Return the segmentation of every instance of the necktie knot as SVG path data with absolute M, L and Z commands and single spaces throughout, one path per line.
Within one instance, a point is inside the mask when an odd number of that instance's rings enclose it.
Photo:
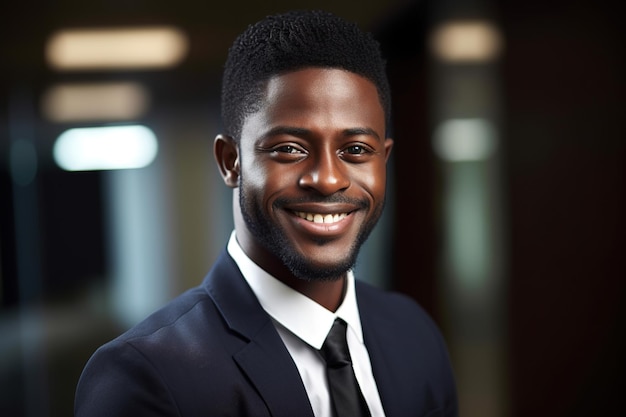
M 352 364 L 347 344 L 346 332 L 347 328 L 346 322 L 341 319 L 336 319 L 320 351 L 329 368 L 337 368 Z

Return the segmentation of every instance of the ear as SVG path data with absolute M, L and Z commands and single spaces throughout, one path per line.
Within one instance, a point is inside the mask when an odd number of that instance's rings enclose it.
M 389 138 L 386 138 L 385 141 L 384 145 L 385 151 L 385 161 L 388 161 L 394 143 L 393 139 Z
M 214 149 L 214 156 L 223 179 L 225 183 L 228 187 L 235 188 L 238 186 L 239 175 L 240 173 L 239 150 L 238 145 L 232 137 L 220 134 L 215 137 L 213 151 Z

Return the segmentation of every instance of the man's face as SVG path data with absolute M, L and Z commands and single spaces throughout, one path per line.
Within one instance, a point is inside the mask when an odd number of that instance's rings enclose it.
M 375 85 L 361 76 L 338 69 L 309 68 L 273 77 L 268 82 L 261 110 L 247 117 L 244 123 L 240 140 L 239 202 L 247 230 L 237 232 L 249 234 L 245 239 L 257 248 L 247 253 L 258 263 L 268 265 L 267 260 L 255 260 L 255 252 L 274 257 L 299 278 L 310 280 L 339 278 L 354 265 L 360 248 L 381 215 L 385 196 L 386 164 L 393 142 L 385 137 L 385 118 Z

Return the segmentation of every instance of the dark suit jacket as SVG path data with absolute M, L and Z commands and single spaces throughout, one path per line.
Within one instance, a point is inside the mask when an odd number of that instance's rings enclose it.
M 201 285 L 186 292 L 133 328 L 97 350 L 87 364 L 81 376 L 76 392 L 75 413 L 76 417 L 201 416 L 248 416 L 313 417 L 311 406 L 295 365 L 269 317 L 262 308 L 231 257 L 224 251 Z M 387 293 L 357 280 L 356 289 L 365 342 L 371 358 L 373 372 L 387 417 L 428 416 L 456 416 L 458 412 L 455 385 L 446 347 L 435 324 L 417 304 L 404 295 Z

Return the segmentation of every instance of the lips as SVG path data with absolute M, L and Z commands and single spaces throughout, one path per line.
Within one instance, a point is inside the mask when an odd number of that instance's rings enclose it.
M 311 222 L 317 223 L 321 223 L 330 224 L 338 222 L 344 219 L 348 215 L 345 212 L 341 213 L 328 214 L 326 213 L 314 213 L 299 211 L 295 211 L 296 216 Z

